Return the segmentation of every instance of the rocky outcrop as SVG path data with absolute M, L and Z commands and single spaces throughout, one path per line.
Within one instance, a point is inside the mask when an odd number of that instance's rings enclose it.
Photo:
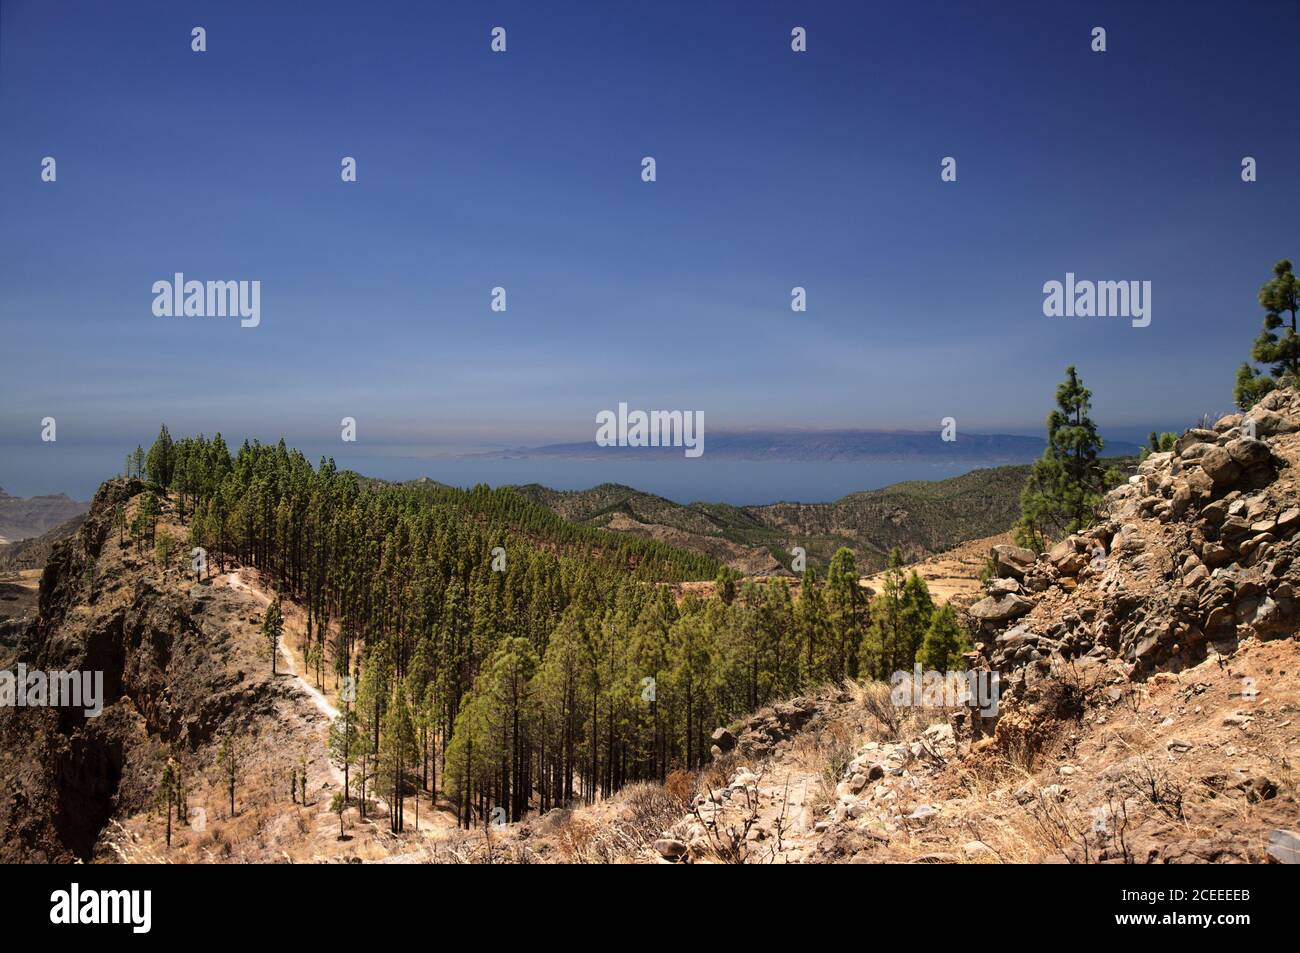
M 968 610 L 982 665 L 1000 671 L 1008 702 L 1024 693 L 1027 674 L 1064 662 L 1082 665 L 1118 661 L 1127 666 L 1131 678 L 1141 680 L 1160 670 L 1176 671 L 1201 661 L 1209 652 L 1227 653 L 1244 637 L 1265 639 L 1294 634 L 1300 624 L 1300 499 L 1294 465 L 1300 460 L 1300 393 L 1278 389 L 1247 414 L 1226 415 L 1211 427 L 1190 429 L 1177 439 L 1173 450 L 1149 455 L 1128 482 L 1107 495 L 1098 520 L 1086 531 L 1065 539 L 1031 560 L 1012 547 L 996 547 L 991 556 L 997 577 L 988 584 L 988 596 Z
M 240 715 L 267 708 L 274 689 L 245 675 L 248 659 L 233 653 L 229 634 L 248 611 L 226 591 L 183 582 L 172 569 L 164 572 L 130 543 L 122 544 L 111 526 L 115 506 L 130 506 L 145 487 L 138 481 L 115 480 L 101 486 L 86 521 L 74 537 L 56 545 L 41 579 L 38 619 L 22 632 L 15 658 L 30 670 L 103 673 L 103 713 L 89 719 L 81 708 L 0 708 L 0 828 L 9 835 L 0 840 L 0 861 L 91 860 L 103 828 L 111 817 L 147 809 L 151 803 L 160 767 L 170 753 L 190 751 L 210 741 L 219 726 Z
M 712 752 L 715 758 L 735 750 L 748 757 L 765 757 L 788 746 L 791 739 L 801 731 L 813 726 L 821 715 L 821 706 L 816 698 L 801 696 L 785 702 L 780 702 L 761 710 L 740 725 L 736 732 L 721 728 L 714 732 L 712 738 Z

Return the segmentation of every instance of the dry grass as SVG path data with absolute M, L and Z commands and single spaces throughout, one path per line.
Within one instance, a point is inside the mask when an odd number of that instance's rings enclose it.
M 556 832 L 556 842 L 561 858 L 568 863 L 601 864 L 644 862 L 650 858 L 645 848 L 689 809 L 699 780 L 686 772 L 674 772 L 665 784 L 638 782 L 625 788 L 607 802 L 573 811 L 560 823 Z

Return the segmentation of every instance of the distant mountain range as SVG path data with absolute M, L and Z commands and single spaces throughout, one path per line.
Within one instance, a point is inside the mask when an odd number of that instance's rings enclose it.
M 20 498 L 9 495 L 4 489 L 0 487 L 0 543 L 9 543 L 41 536 L 49 530 L 88 510 L 88 503 L 76 501 L 63 494 Z
M 780 430 L 730 431 L 705 432 L 704 459 L 778 461 L 967 460 L 989 465 L 1028 463 L 1042 454 L 1045 444 L 1044 438 L 1001 434 L 959 434 L 954 442 L 943 441 L 937 431 L 810 430 Z M 498 450 L 473 456 L 501 459 L 555 458 L 586 459 L 628 456 L 682 457 L 683 448 L 655 447 L 601 447 L 592 441 Z M 1107 455 L 1136 455 L 1139 446 L 1120 441 L 1106 442 Z

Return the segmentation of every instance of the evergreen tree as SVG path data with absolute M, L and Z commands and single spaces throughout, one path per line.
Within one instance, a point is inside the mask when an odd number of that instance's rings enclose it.
M 266 640 L 272 666 L 272 676 L 277 675 L 276 662 L 283 630 L 283 616 L 280 598 L 278 593 L 265 611 L 261 629 L 262 635 Z
M 173 809 L 175 809 L 178 821 L 186 820 L 186 796 L 179 765 L 174 759 L 168 758 L 161 774 L 156 794 L 157 803 L 166 813 L 166 846 L 170 848 L 172 836 L 172 823 Z
M 158 436 L 148 452 L 145 465 L 150 479 L 165 490 L 171 486 L 173 479 L 175 463 L 174 444 L 165 424 L 161 426 Z
M 398 689 L 387 710 L 384 719 L 376 771 L 377 791 L 389 801 L 390 830 L 394 833 L 401 833 L 404 829 L 404 812 L 407 776 L 411 769 L 416 753 L 414 727 L 404 692 Z
M 345 797 L 350 788 L 350 769 L 357 762 L 360 752 L 358 720 L 349 700 L 345 699 L 343 711 L 331 722 L 328 737 L 328 749 L 331 760 L 337 768 L 343 772 Z
M 222 738 L 218 753 L 217 760 L 221 776 L 227 787 L 228 792 L 231 818 L 235 817 L 235 793 L 238 774 L 238 757 L 234 738 L 228 735 Z
M 828 569 L 827 583 L 829 623 L 834 635 L 834 651 L 829 657 L 829 678 L 836 681 L 846 678 L 854 678 L 858 676 L 860 643 L 865 632 L 867 600 L 859 581 L 853 550 L 843 547 L 834 554 Z
M 930 671 L 946 672 L 961 669 L 962 654 L 970 650 L 969 638 L 960 625 L 951 604 L 944 604 L 933 616 L 925 635 L 918 658 L 923 668 Z
M 1287 377 L 1293 381 L 1300 379 L 1300 338 L 1297 334 L 1297 311 L 1300 306 L 1300 289 L 1290 261 L 1283 258 L 1274 265 L 1274 277 L 1260 288 L 1258 299 L 1265 312 L 1264 326 L 1252 349 L 1252 358 L 1257 362 L 1270 365 L 1274 379 Z
M 346 810 L 347 803 L 347 799 L 344 792 L 336 792 L 333 796 L 330 806 L 330 810 L 338 816 L 340 833 L 338 840 L 345 840 L 344 821 L 344 814 Z
M 1234 403 L 1240 411 L 1245 412 L 1249 410 L 1266 394 L 1275 388 L 1275 381 L 1270 375 L 1262 374 L 1249 363 L 1243 362 L 1237 370 L 1234 388 Z
M 1106 489 L 1107 473 L 1098 461 L 1098 454 L 1104 445 L 1090 416 L 1091 395 L 1072 365 L 1066 368 L 1066 379 L 1056 390 L 1057 407 L 1047 417 L 1047 446 L 1041 458 L 1035 461 L 1021 497 L 1021 516 L 1018 535 L 1022 543 L 1040 551 L 1044 549 L 1048 538 L 1077 531 L 1088 524 Z

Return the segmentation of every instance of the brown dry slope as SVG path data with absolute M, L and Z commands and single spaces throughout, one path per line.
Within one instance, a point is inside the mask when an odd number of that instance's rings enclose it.
M 42 579 L 39 621 L 22 623 L 13 652 L 31 669 L 103 671 L 105 711 L 94 719 L 72 709 L 30 708 L 0 710 L 0 827 L 10 835 L 0 841 L 0 857 L 7 861 L 245 862 L 376 859 L 409 851 L 423 834 L 390 835 L 383 802 L 371 799 L 369 819 L 361 821 L 355 801 L 344 817 L 349 839 L 338 840 L 338 819 L 328 808 L 340 781 L 326 754 L 328 707 L 282 663 L 273 677 L 260 625 L 267 597 L 253 586 L 231 586 L 227 576 L 194 583 L 180 553 L 166 567 L 111 530 L 113 506 L 124 505 L 129 523 L 146 488 L 137 481 L 113 481 L 102 486 L 86 523 L 73 539 L 57 546 Z M 187 817 L 173 820 L 172 845 L 165 844 L 166 820 L 155 799 L 159 777 L 169 757 L 178 763 L 187 793 Z M 240 755 L 234 814 L 216 761 L 220 743 L 233 737 Z M 183 540 L 185 532 L 167 501 L 157 531 Z M 295 667 L 302 663 L 292 653 L 299 611 L 287 604 L 286 651 Z M 290 792 L 290 777 L 305 767 L 308 780 L 306 804 Z M 422 810 L 420 828 L 431 827 Z
M 860 693 L 867 722 L 841 703 L 835 727 L 794 734 L 778 723 L 773 746 L 695 796 L 693 808 L 654 842 L 655 853 L 667 860 L 1013 862 L 1294 862 L 1298 855 L 1296 768 L 1300 755 L 1300 538 L 1300 395 L 1290 391 L 1272 394 L 1245 418 L 1235 415 L 1182 435 L 1174 452 L 1152 455 L 1128 484 L 1109 494 L 1100 518 L 1088 532 L 1061 542 L 1045 557 L 1006 548 L 998 556 L 999 573 L 969 614 L 981 638 L 974 658 L 984 677 L 999 676 L 1003 692 L 997 713 L 977 718 L 970 709 L 897 705 L 882 686 Z M 782 827 L 790 777 L 805 763 L 809 745 L 824 748 L 823 773 L 835 781 L 813 826 Z

